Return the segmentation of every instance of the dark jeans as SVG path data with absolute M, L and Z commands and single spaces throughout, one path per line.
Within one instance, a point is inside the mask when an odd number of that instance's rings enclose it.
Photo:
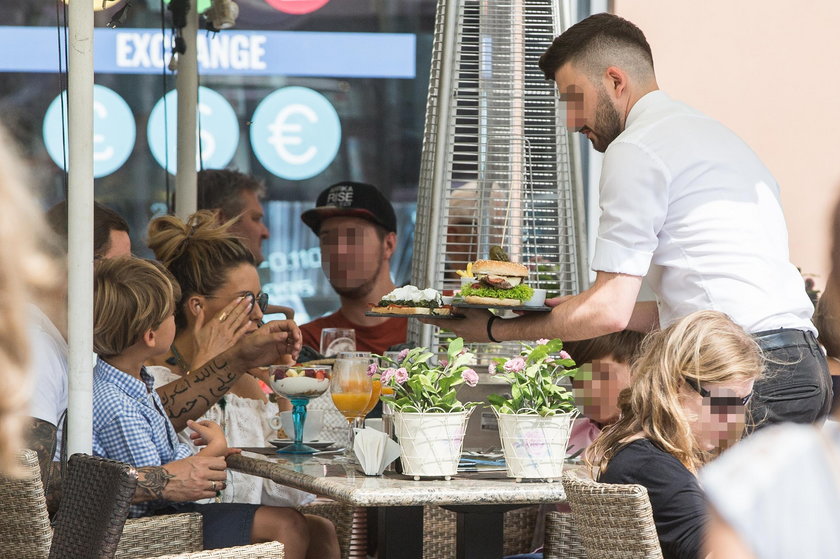
M 772 424 L 782 422 L 811 423 L 824 418 L 829 412 L 832 399 L 832 387 L 825 357 L 813 334 L 802 330 L 781 329 L 753 334 L 764 354 L 766 365 L 762 378 L 755 383 L 753 397 L 750 403 L 748 426 L 750 432 Z
M 173 503 L 166 507 L 155 511 L 154 515 L 196 512 L 202 514 L 203 526 L 203 543 L 204 549 L 214 549 L 247 545 L 251 543 L 251 533 L 255 512 L 261 505 L 237 503 L 213 503 L 205 504 L 186 502 L 184 503 Z

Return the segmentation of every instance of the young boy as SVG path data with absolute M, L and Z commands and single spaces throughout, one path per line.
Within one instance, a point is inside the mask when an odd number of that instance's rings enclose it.
M 626 330 L 594 338 L 564 344 L 564 348 L 580 368 L 573 381 L 573 388 L 576 401 L 583 414 L 575 423 L 570 436 L 569 447 L 571 453 L 575 453 L 586 448 L 598 435 L 604 426 L 611 424 L 617 419 L 619 411 L 617 405 L 619 393 L 630 385 L 630 365 L 644 337 L 642 333 Z
M 97 261 L 94 282 L 94 349 L 100 355 L 93 373 L 93 451 L 97 455 L 125 462 L 137 467 L 165 465 L 174 461 L 190 461 L 205 456 L 223 457 L 231 453 L 221 429 L 217 424 L 207 421 L 189 423 L 197 443 L 207 445 L 193 457 L 187 444 L 180 443 L 153 387 L 153 379 L 144 369 L 143 362 L 168 351 L 175 335 L 174 312 L 179 290 L 156 263 L 135 258 L 118 258 Z M 275 540 L 284 543 L 286 558 L 338 557 L 337 540 L 324 542 L 319 537 L 311 538 L 303 515 L 291 508 L 229 503 L 173 503 L 157 501 L 132 505 L 131 516 L 194 511 L 202 514 L 204 523 L 204 547 L 208 549 Z M 208 489 L 211 493 L 224 490 L 226 474 L 220 469 L 218 478 Z

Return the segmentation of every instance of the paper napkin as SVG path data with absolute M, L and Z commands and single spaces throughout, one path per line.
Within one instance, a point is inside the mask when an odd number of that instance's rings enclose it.
M 385 467 L 399 457 L 400 451 L 399 445 L 384 433 L 371 428 L 355 429 L 354 452 L 364 473 L 368 475 L 382 475 Z

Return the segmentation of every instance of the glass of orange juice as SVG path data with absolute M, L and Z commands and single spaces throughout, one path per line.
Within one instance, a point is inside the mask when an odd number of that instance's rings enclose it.
M 345 450 L 345 459 L 354 461 L 353 444 L 355 432 L 354 428 L 363 428 L 363 419 L 373 406 L 368 406 L 371 400 L 375 403 L 379 395 L 379 388 L 376 389 L 376 398 L 373 397 L 374 387 L 374 382 L 368 372 L 370 365 L 376 361 L 369 353 L 359 352 L 347 352 L 339 354 L 334 364 L 330 385 L 331 398 L 338 411 L 347 418 L 350 425 L 349 443 Z

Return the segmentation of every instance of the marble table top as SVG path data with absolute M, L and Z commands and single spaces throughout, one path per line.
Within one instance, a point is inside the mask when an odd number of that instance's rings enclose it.
M 433 504 L 440 505 L 488 505 L 554 503 L 566 500 L 561 482 L 517 482 L 502 472 L 467 473 L 459 474 L 449 481 L 437 478 L 414 481 L 411 477 L 387 471 L 384 476 L 366 476 L 357 466 L 337 462 L 333 456 L 268 456 L 250 452 L 228 456 L 227 463 L 231 469 L 270 479 L 278 483 L 358 506 L 417 506 Z

